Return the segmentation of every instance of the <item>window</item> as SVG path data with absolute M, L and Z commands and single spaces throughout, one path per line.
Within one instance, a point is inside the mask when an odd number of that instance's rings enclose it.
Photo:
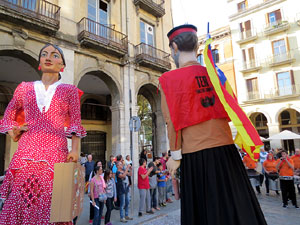
M 290 95 L 291 95 L 293 90 L 292 89 L 292 81 L 290 72 L 280 72 L 282 73 L 277 73 L 277 80 L 278 86 L 279 96 Z
M 267 125 L 267 119 L 261 112 L 260 114 L 256 116 L 255 121 L 255 127 L 266 127 Z
M 107 111 L 105 107 L 101 106 L 100 102 L 94 99 L 86 99 L 81 108 L 81 111 L 82 119 L 91 120 L 98 120 L 107 121 L 107 115 L 108 115 Z
M 242 11 L 246 9 L 247 7 L 247 1 L 243 1 L 237 4 L 238 10 L 238 11 Z
M 104 2 L 106 1 L 98 0 L 88 0 L 88 18 L 93 21 L 95 21 L 93 22 L 89 21 L 88 24 L 88 25 L 89 32 L 96 34 L 103 37 L 107 37 L 108 35 L 109 29 L 106 28 L 105 26 L 106 26 L 108 25 L 108 3 Z M 98 23 L 105 25 L 104 27 L 97 24 Z M 96 23 L 94 23 L 94 22 L 98 22 Z
M 296 112 L 296 118 L 297 124 L 300 124 L 300 114 L 297 110 Z
M 255 59 L 254 47 L 251 47 L 247 49 L 242 49 L 242 51 L 243 65 L 245 69 L 248 68 L 252 67 L 251 68 L 256 66 Z
M 282 19 L 280 9 L 269 13 L 268 14 L 268 21 L 270 26 L 274 26 L 278 25 L 281 21 Z
M 219 63 L 219 54 L 218 49 L 213 49 L 212 52 L 212 56 L 215 63 Z
M 281 55 L 286 53 L 286 45 L 284 39 L 276 41 L 274 41 L 272 43 L 273 48 L 273 52 L 275 56 L 277 55 Z
M 259 97 L 258 86 L 257 82 L 257 78 L 252 78 L 254 79 L 247 79 L 246 82 L 248 94 L 248 98 L 249 100 L 253 99 L 257 99 Z
M 203 67 L 204 65 L 204 63 L 203 54 L 199 54 L 197 58 L 197 60 Z
M 141 42 L 146 44 L 149 45 L 154 46 L 154 27 L 149 24 L 146 23 L 142 21 L 140 21 L 140 36 Z
M 104 2 L 106 1 L 98 0 L 88 0 L 88 18 L 94 21 L 104 25 L 108 25 L 108 3 Z
M 287 125 L 291 124 L 291 122 L 290 113 L 286 110 L 284 111 L 280 114 L 281 121 L 281 125 Z
M 251 27 L 251 22 L 249 19 L 248 21 L 241 23 L 240 22 L 240 27 L 241 39 L 244 39 L 252 36 Z

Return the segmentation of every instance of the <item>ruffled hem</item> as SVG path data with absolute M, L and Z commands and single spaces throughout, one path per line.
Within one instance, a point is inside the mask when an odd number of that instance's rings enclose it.
M 18 123 L 15 121 L 7 122 L 9 121 L 0 120 L 0 133 L 6 134 L 10 129 L 11 131 L 14 126 L 19 127 Z
M 67 136 L 65 137 L 72 138 L 73 135 L 77 135 L 75 136 L 82 138 L 86 136 L 87 134 L 85 129 L 80 125 L 78 126 L 71 126 L 67 129 L 65 133 L 66 135 Z

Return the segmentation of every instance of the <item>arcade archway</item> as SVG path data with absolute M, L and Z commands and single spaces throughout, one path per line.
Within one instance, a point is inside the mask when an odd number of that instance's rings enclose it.
M 260 136 L 261 137 L 267 139 L 269 136 L 268 122 L 267 118 L 263 113 L 257 112 L 256 113 L 252 113 L 250 116 L 250 119 L 254 126 Z M 264 147 L 267 152 L 270 148 L 270 142 L 268 141 L 264 141 Z
M 93 71 L 84 75 L 79 82 L 78 88 L 85 92 L 81 99 L 81 109 L 82 123 L 87 131 L 87 137 L 81 140 L 81 151 L 86 154 L 92 154 L 94 161 L 101 160 L 104 166 L 109 154 L 116 154 L 112 149 L 113 141 L 118 141 L 112 139 L 113 133 L 112 127 L 115 126 L 117 121 L 112 121 L 112 115 L 111 108 L 114 102 L 118 102 L 119 94 L 118 89 L 112 79 L 106 74 L 100 71 Z
M 280 131 L 287 130 L 291 131 L 295 133 L 300 134 L 300 113 L 297 111 L 293 109 L 289 108 L 282 111 L 279 115 L 278 119 L 279 123 Z M 287 150 L 291 153 L 295 151 L 295 148 L 300 148 L 300 140 L 283 140 L 282 142 L 282 146 Z

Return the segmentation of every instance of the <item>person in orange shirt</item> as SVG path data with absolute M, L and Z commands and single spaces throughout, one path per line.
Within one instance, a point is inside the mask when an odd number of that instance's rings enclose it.
M 290 158 L 293 160 L 294 164 L 294 172 L 296 176 L 300 176 L 300 149 L 299 148 L 295 149 L 295 155 Z M 295 183 L 297 187 L 298 191 L 299 195 L 300 193 L 300 184 L 298 182 L 300 181 L 296 182 Z M 298 179 L 299 181 L 299 178 Z
M 247 170 L 247 172 L 249 179 L 255 179 L 259 181 L 258 185 L 255 186 L 256 190 L 258 194 L 261 194 L 260 187 L 263 181 L 263 175 L 259 173 L 255 170 L 257 166 L 257 162 L 256 162 L 250 158 L 250 157 L 248 154 L 244 156 L 243 161 L 244 164 Z
M 295 207 L 295 208 L 299 208 L 297 205 L 294 183 L 294 164 L 293 160 L 289 158 L 286 150 L 282 150 L 280 159 L 279 159 L 276 167 L 279 171 L 280 179 L 280 184 L 282 195 L 283 207 L 287 209 L 288 203 L 288 198 L 291 199 L 292 203 Z
M 264 161 L 263 166 L 265 172 L 265 176 L 266 180 L 265 179 L 266 192 L 268 196 L 269 194 L 269 185 L 270 179 L 275 180 L 273 181 L 278 182 L 278 175 L 276 165 L 277 167 L 277 162 L 274 158 L 273 154 L 272 153 L 268 153 L 267 157 L 268 158 Z M 276 189 L 276 194 L 279 195 L 278 189 L 277 191 Z

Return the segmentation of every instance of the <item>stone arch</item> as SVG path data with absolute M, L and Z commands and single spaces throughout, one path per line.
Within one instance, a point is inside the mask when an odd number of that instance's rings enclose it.
M 118 104 L 122 101 L 123 97 L 123 93 L 122 90 L 121 85 L 117 79 L 109 72 L 103 69 L 104 70 L 99 70 L 99 68 L 97 67 L 88 67 L 90 68 L 86 68 L 79 73 L 78 76 L 76 76 L 74 83 L 77 87 L 79 84 L 79 83 L 83 77 L 87 74 L 90 74 L 95 76 L 102 80 L 106 85 L 109 89 L 112 96 L 112 105 L 114 105 Z
M 247 113 L 248 118 L 250 118 L 251 115 L 255 113 L 260 113 L 265 114 L 263 115 L 267 118 L 268 124 L 271 124 L 272 122 L 271 115 L 270 117 L 269 113 L 263 110 L 260 109 L 256 111 L 251 111 Z
M 142 82 L 138 87 L 136 94 L 138 97 L 138 95 L 142 95 L 147 99 L 151 106 L 152 112 L 152 146 L 153 154 L 157 156 L 160 156 L 162 152 L 165 152 L 167 148 L 167 139 L 165 125 L 161 109 L 161 98 L 159 93 L 157 93 L 157 85 L 152 82 Z
M 279 117 L 282 112 L 288 109 L 293 109 L 298 112 L 300 113 L 300 108 L 293 105 L 286 107 L 281 107 L 277 112 L 275 116 L 275 122 L 279 124 Z

